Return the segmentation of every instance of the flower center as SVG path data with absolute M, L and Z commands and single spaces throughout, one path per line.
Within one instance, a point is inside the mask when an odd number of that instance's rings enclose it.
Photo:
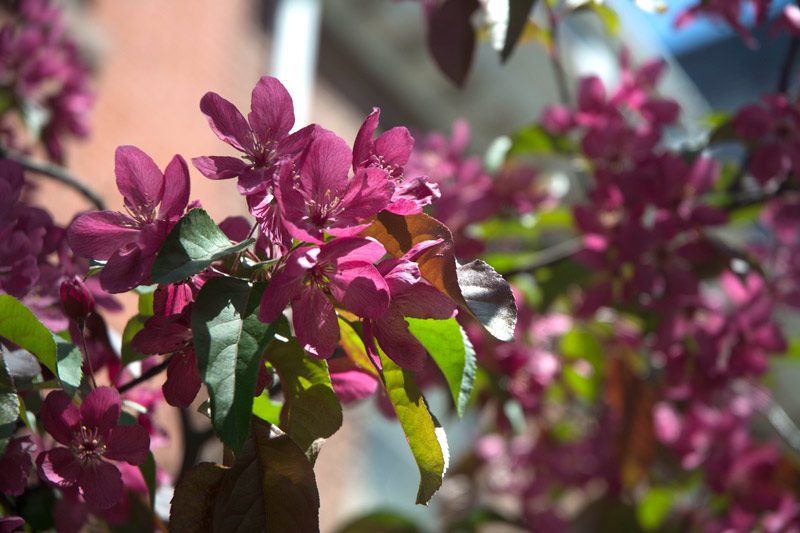
M 85 465 L 99 461 L 101 457 L 105 452 L 107 447 L 97 428 L 88 428 L 85 426 L 81 426 L 80 430 L 74 434 L 75 442 L 71 449 L 83 465 Z

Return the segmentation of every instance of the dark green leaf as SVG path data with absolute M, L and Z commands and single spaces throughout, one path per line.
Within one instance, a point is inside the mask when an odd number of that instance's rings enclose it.
M 267 285 L 260 283 L 253 285 L 243 280 L 225 277 L 214 277 L 204 284 L 193 307 L 191 320 L 194 345 L 201 377 L 209 389 L 212 421 L 215 431 L 222 441 L 236 453 L 240 450 L 248 436 L 253 400 L 259 367 L 264 350 L 274 335 L 275 326 L 260 322 L 257 317 L 261 296 Z
M 406 318 L 410 331 L 422 344 L 437 364 L 447 380 L 456 408 L 458 416 L 462 417 L 471 393 L 476 371 L 475 353 L 473 347 L 466 334 L 455 318 L 444 320 L 427 320 Z
M 13 343 L 31 353 L 54 374 L 57 375 L 57 359 L 56 346 L 53 335 L 35 316 L 32 312 L 15 298 L 8 295 L 0 295 L 0 336 L 4 337 Z
M 490 266 L 479 258 L 469 263 L 457 266 L 457 273 L 458 283 L 462 294 L 474 316 L 482 323 L 488 332 L 498 339 L 504 341 L 513 341 L 517 315 L 517 309 L 513 294 L 507 282 Z
M 0 359 L 0 458 L 4 454 L 9 441 L 14 432 L 20 411 L 19 398 L 13 385 L 12 379 L 8 373 L 5 362 L 1 357 Z
M 57 355 L 57 375 L 63 389 L 70 397 L 74 396 L 80 385 L 83 374 L 82 370 L 83 358 L 81 351 L 77 346 L 67 341 L 56 335 L 52 335 L 56 345 Z
M 254 417 L 252 424 L 252 433 L 230 470 L 224 475 L 213 511 L 213 531 L 218 532 L 314 533 L 319 532 L 319 499 L 314 472 L 307 458 L 295 442 L 286 435 L 282 435 L 270 438 L 270 425 Z
M 135 335 L 144 328 L 144 325 L 148 318 L 146 315 L 138 314 L 132 317 L 127 323 L 123 332 L 122 339 L 121 355 L 122 365 L 126 366 L 132 362 L 141 360 L 150 356 L 150 354 L 145 354 L 137 351 L 131 348 L 131 342 Z
M 332 387 L 326 362 L 307 356 L 295 338 L 291 338 L 288 342 L 272 341 L 264 356 L 272 365 L 278 374 L 284 397 L 284 403 L 280 418 L 280 428 L 287 433 L 302 450 L 307 450 L 316 439 L 331 437 L 342 425 L 342 407 Z
M 418 525 L 408 518 L 394 511 L 388 510 L 380 510 L 369 513 L 348 523 L 337 531 L 337 533 L 422 533 L 423 531 Z
M 174 533 L 211 533 L 212 529 L 214 509 L 223 479 L 229 468 L 211 463 L 202 463 L 193 467 L 184 473 L 176 487 L 171 503 L 170 511 L 169 532 Z
M 146 485 L 148 489 L 150 508 L 155 510 L 155 500 L 157 484 L 156 475 L 156 465 L 154 457 L 151 451 L 148 451 L 146 462 L 140 465 L 139 468 Z
M 508 0 L 509 8 L 508 14 L 507 29 L 504 45 L 501 54 L 501 59 L 504 63 L 508 59 L 515 48 L 520 38 L 527 23 L 529 15 L 536 1 L 537 0 Z
M 438 428 L 429 412 L 413 373 L 397 365 L 378 348 L 383 370 L 384 385 L 403 429 L 420 472 L 421 478 L 416 503 L 427 505 L 433 495 L 441 486 L 449 455 L 446 438 L 442 429 Z
M 256 241 L 253 238 L 234 245 L 204 210 L 195 207 L 182 217 L 167 236 L 153 264 L 151 276 L 154 283 L 167 285 L 189 277 L 202 271 L 214 262 L 226 256 L 244 250 Z

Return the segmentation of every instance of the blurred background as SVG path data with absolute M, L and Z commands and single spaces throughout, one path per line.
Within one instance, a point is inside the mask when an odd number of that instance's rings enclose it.
M 87 141 L 71 141 L 65 166 L 101 194 L 110 209 L 123 209 L 113 175 L 114 149 L 130 143 L 147 152 L 162 168 L 176 152 L 188 159 L 203 155 L 233 155 L 233 149 L 216 139 L 198 105 L 204 93 L 214 91 L 246 113 L 250 105 L 250 92 L 261 75 L 276 75 L 293 95 L 297 128 L 313 122 L 333 131 L 350 143 L 373 106 L 381 107 L 381 128 L 405 125 L 417 136 L 432 130 L 449 132 L 455 119 L 466 118 L 471 128 L 471 152 L 482 155 L 493 140 L 537 119 L 543 107 L 559 100 L 550 60 L 540 45 L 531 42 L 521 45 L 504 66 L 487 42 L 481 42 L 463 90 L 444 79 L 425 48 L 427 28 L 419 2 L 383 0 L 186 0 L 121 2 L 117 0 L 64 0 L 72 32 L 95 69 L 96 104 L 91 117 L 92 133 Z M 671 65 L 661 91 L 680 102 L 685 109 L 684 141 L 701 132 L 702 118 L 712 109 L 730 109 L 776 87 L 780 60 L 789 44 L 786 39 L 765 40 L 760 50 L 749 49 L 728 30 L 703 21 L 677 33 L 672 25 L 675 14 L 691 2 L 671 1 L 664 13 L 647 13 L 628 0 L 609 0 L 619 17 L 612 27 L 593 10 L 571 18 L 559 36 L 569 79 L 593 71 L 609 82 L 617 75 L 619 39 L 629 43 L 635 60 L 661 55 Z M 406 511 L 427 523 L 435 523 L 436 508 L 459 496 L 458 480 L 447 480 L 429 509 L 413 505 L 419 474 L 398 425 L 382 418 L 370 400 L 346 410 L 344 427 L 326 443 L 316 467 L 320 492 L 322 531 L 334 531 L 337 525 L 370 509 L 389 507 Z M 208 180 L 192 169 L 192 194 L 218 222 L 230 215 L 247 215 L 247 209 L 233 182 Z M 453 458 L 469 442 L 474 422 L 447 415 L 445 390 L 433 391 L 428 399 L 446 429 Z M 82 197 L 56 184 L 45 183 L 38 193 L 63 225 L 78 211 L 90 207 Z M 128 315 L 108 316 L 120 332 Z

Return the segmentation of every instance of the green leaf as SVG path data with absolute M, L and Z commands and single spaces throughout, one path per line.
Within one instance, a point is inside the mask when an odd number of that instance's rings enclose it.
M 221 465 L 210 463 L 201 463 L 191 468 L 182 475 L 175 489 L 170 508 L 169 532 L 174 533 L 211 533 L 213 520 L 214 508 L 224 477 L 229 469 Z
M 203 209 L 194 208 L 181 218 L 168 234 L 152 266 L 151 276 L 154 283 L 167 285 L 189 277 L 202 271 L 216 261 L 228 255 L 240 252 L 255 242 L 254 237 L 234 245 Z
M 619 31 L 619 19 L 615 11 L 603 3 L 596 2 L 593 0 L 588 0 L 574 9 L 573 12 L 577 13 L 583 11 L 589 11 L 595 14 L 600 20 L 609 36 L 616 37 Z
M 391 510 L 378 510 L 356 519 L 337 530 L 337 533 L 423 533 L 422 529 L 410 519 Z
M 131 342 L 135 335 L 144 328 L 145 323 L 149 317 L 142 314 L 136 314 L 127 323 L 123 332 L 122 338 L 121 357 L 122 365 L 126 366 L 132 362 L 141 360 L 150 356 L 150 354 L 145 354 L 137 351 L 131 348 Z
M 537 124 L 524 127 L 515 133 L 512 138 L 512 145 L 508 152 L 508 157 L 539 154 L 565 153 L 570 151 L 572 147 L 570 142 L 565 137 L 555 136 L 548 131 L 542 126 Z
M 255 389 L 259 367 L 264 350 L 274 335 L 275 325 L 262 323 L 257 317 L 260 300 L 266 285 L 259 283 L 253 285 L 243 280 L 225 277 L 214 277 L 204 284 L 193 307 L 191 321 L 193 333 L 193 341 L 201 377 L 209 389 L 212 423 L 217 434 L 223 442 L 236 453 L 240 451 L 248 435 Z
M 78 347 L 56 335 L 53 335 L 57 353 L 57 375 L 63 389 L 70 397 L 74 397 L 80 385 L 83 375 L 82 369 L 83 359 L 82 353 Z
M 54 374 L 57 375 L 57 350 L 53 334 L 39 321 L 31 311 L 15 298 L 8 295 L 0 295 L 0 336 L 4 337 L 15 344 L 31 353 Z
M 427 505 L 433 495 L 441 486 L 449 454 L 443 430 L 438 428 L 429 412 L 413 373 L 397 365 L 378 347 L 378 351 L 383 369 L 384 385 L 403 429 L 420 472 L 421 478 L 416 503 Z
M 149 495 L 149 501 L 151 509 L 155 509 L 155 500 L 157 484 L 156 481 L 156 465 L 154 457 L 151 451 L 148 451 L 146 462 L 138 466 L 147 487 Z
M 228 531 L 278 533 L 319 533 L 319 497 L 314 472 L 308 459 L 294 441 L 285 435 L 270 438 L 271 429 L 269 424 L 254 417 L 252 425 L 252 433 L 232 467 L 224 476 L 214 504 L 212 531 Z
M 676 495 L 675 490 L 664 487 L 652 487 L 647 493 L 637 507 L 637 516 L 639 523 L 644 531 L 654 531 L 659 529 L 662 525 L 669 512 L 674 504 Z
M 473 347 L 466 334 L 455 318 L 444 320 L 429 320 L 406 318 L 410 331 L 422 344 L 437 364 L 447 380 L 455 404 L 458 417 L 462 417 L 471 393 L 477 366 Z
M 20 402 L 4 360 L 0 356 L 0 458 L 4 454 L 9 441 L 16 427 L 16 422 L 19 417 L 20 411 Z
M 286 342 L 272 341 L 265 354 L 266 360 L 270 362 L 278 374 L 284 397 L 284 405 L 281 411 L 279 427 L 305 452 L 316 439 L 330 437 L 342 426 L 342 407 L 333 390 L 326 362 L 309 357 L 300 346 L 297 340 L 293 338 Z
M 265 391 L 264 393 L 254 399 L 253 404 L 253 415 L 257 416 L 262 419 L 279 427 L 280 421 L 280 413 L 284 403 L 277 402 L 273 402 L 269 397 Z

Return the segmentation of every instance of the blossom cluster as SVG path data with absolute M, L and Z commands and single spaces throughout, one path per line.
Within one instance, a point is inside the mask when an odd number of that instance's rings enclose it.
M 38 124 L 34 137 L 42 140 L 51 159 L 61 162 L 64 158 L 63 141 L 66 136 L 86 137 L 89 133 L 88 115 L 95 99 L 89 85 L 90 75 L 88 66 L 75 41 L 67 35 L 65 22 L 60 9 L 46 0 L 19 0 L 10 20 L 0 26 L 0 96 L 4 103 L 0 111 L 4 142 L 15 148 L 22 141 L 15 138 L 14 122 L 9 122 L 10 111 L 17 111 L 31 123 Z

